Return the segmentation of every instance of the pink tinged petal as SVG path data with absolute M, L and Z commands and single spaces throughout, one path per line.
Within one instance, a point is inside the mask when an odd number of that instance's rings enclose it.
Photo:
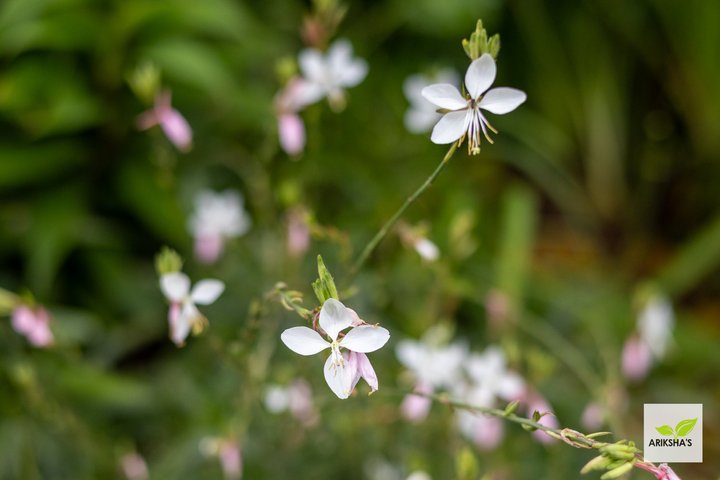
M 219 234 L 214 234 L 212 235 L 200 235 L 196 237 L 194 246 L 196 256 L 201 263 L 207 264 L 211 264 L 217 261 L 223 250 L 224 242 L 223 236 Z
M 202 305 L 209 305 L 216 301 L 225 289 L 225 285 L 222 281 L 213 279 L 206 279 L 200 281 L 194 286 L 190 295 L 192 302 Z
M 186 274 L 178 272 L 174 272 L 163 275 L 160 279 L 160 287 L 165 297 L 169 300 L 175 302 L 180 302 L 188 295 L 190 288 L 190 281 Z
M 315 354 L 331 346 L 328 342 L 321 337 L 317 332 L 307 327 L 300 326 L 287 329 L 281 335 L 281 339 L 286 346 L 293 351 L 301 355 L 307 356 Z
M 498 418 L 481 415 L 477 419 L 473 436 L 473 441 L 479 449 L 487 451 L 493 450 L 498 446 L 504 435 L 503 421 Z
M 347 399 L 352 391 L 352 384 L 355 372 L 351 368 L 347 368 L 348 363 L 346 358 L 342 364 L 334 364 L 334 355 L 330 355 L 327 360 L 324 366 L 324 374 L 326 382 L 330 388 L 340 399 Z
M 435 105 L 443 109 L 454 110 L 464 109 L 468 107 L 468 102 L 453 85 L 447 84 L 433 84 L 422 89 L 421 93 L 423 97 Z
M 326 300 L 321 309 L 319 317 L 319 322 L 321 327 L 324 331 L 333 341 L 337 339 L 339 332 L 351 326 L 353 320 L 352 316 L 346 307 L 338 300 L 330 298 Z
M 298 86 L 295 95 L 295 99 L 298 109 L 303 108 L 316 102 L 322 99 L 327 93 L 321 84 L 314 82 L 303 80 Z
M 527 95 L 523 92 L 517 89 L 506 87 L 499 87 L 490 90 L 485 94 L 479 104 L 479 107 L 496 114 L 505 114 L 514 110 L 527 99 Z
M 30 308 L 22 304 L 13 310 L 11 321 L 13 329 L 20 334 L 25 335 L 34 328 L 35 320 L 35 314 Z
M 492 56 L 488 54 L 483 54 L 480 58 L 473 61 L 466 72 L 465 80 L 465 84 L 468 92 L 472 98 L 476 99 L 491 86 L 495 79 L 496 73 L 496 67 L 495 62 Z
M 650 349 L 639 337 L 634 335 L 627 340 L 624 346 L 622 354 L 622 371 L 624 376 L 629 380 L 638 381 L 646 377 L 652 365 L 652 353 Z
M 447 113 L 440 120 L 433 129 L 431 137 L 431 142 L 438 144 L 449 144 L 454 142 L 461 138 L 466 131 L 472 115 L 471 111 L 467 110 L 460 110 Z
M 355 372 L 352 384 L 353 389 L 361 377 L 363 378 L 371 388 L 371 394 L 378 390 L 379 386 L 377 376 L 367 356 L 363 353 L 351 352 L 348 353 L 348 357 L 351 367 Z
M 383 327 L 368 325 L 352 328 L 339 343 L 340 346 L 348 349 L 354 352 L 369 353 L 377 350 L 386 344 L 390 337 L 389 331 Z
M 159 118 L 160 125 L 168 139 L 181 151 L 186 152 L 190 150 L 192 146 L 192 131 L 190 126 L 183 116 L 176 109 L 170 109 L 169 111 L 163 112 Z
M 280 115 L 278 119 L 278 128 L 280 144 L 283 150 L 290 155 L 297 155 L 303 152 L 305 144 L 305 129 L 304 124 L 299 115 L 292 113 Z
M 192 320 L 186 313 L 186 309 L 177 304 L 171 306 L 169 315 L 170 327 L 170 339 L 178 346 L 183 346 L 188 335 L 189 335 L 192 325 Z
M 141 113 L 137 118 L 136 123 L 138 130 L 146 130 L 155 126 L 159 125 L 159 120 L 157 115 L 154 109 Z
M 48 322 L 38 322 L 31 331 L 28 332 L 27 337 L 29 342 L 34 346 L 40 348 L 48 347 L 54 343 L 54 337 L 52 331 L 50 330 Z

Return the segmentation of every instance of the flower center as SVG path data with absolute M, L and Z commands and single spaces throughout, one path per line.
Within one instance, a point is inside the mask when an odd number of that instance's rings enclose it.
M 477 99 L 471 98 L 468 99 L 468 107 L 471 117 L 467 127 L 468 147 L 468 153 L 471 155 L 476 155 L 480 153 L 481 138 L 481 134 L 486 138 L 489 143 L 494 143 L 490 137 L 487 130 L 488 128 L 495 133 L 498 133 L 496 129 L 492 127 L 480 111 L 479 105 L 482 97 Z
M 335 367 L 340 367 L 344 366 L 344 359 L 341 352 L 340 353 L 340 348 L 339 344 L 336 340 L 331 343 L 331 354 L 333 358 L 332 363 Z

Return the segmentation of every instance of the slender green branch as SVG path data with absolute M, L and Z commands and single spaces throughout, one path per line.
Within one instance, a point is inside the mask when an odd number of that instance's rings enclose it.
M 389 232 L 391 228 L 403 214 L 407 209 L 433 182 L 438 176 L 450 160 L 457 149 L 459 142 L 454 142 L 440 163 L 431 175 L 425 181 L 404 203 L 386 223 L 382 227 L 373 238 L 369 241 L 352 267 L 350 274 L 351 279 L 355 276 L 373 251 Z

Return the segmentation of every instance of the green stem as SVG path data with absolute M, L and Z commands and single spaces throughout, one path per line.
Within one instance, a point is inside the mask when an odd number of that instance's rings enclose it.
M 388 233 L 391 228 L 403 214 L 407 209 L 424 191 L 428 189 L 450 160 L 458 147 L 458 142 L 454 142 L 440 163 L 431 175 L 425 181 L 404 203 L 386 223 L 381 228 L 365 247 L 350 271 L 351 280 L 358 272 L 373 251 Z

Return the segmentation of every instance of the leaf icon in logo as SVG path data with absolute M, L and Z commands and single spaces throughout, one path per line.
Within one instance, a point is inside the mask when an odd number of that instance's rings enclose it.
M 669 425 L 665 425 L 660 427 L 656 427 L 656 429 L 661 435 L 666 436 L 673 436 L 674 434 L 674 430 Z
M 680 421 L 677 425 L 675 429 L 675 435 L 679 437 L 683 437 L 688 435 L 693 429 L 698 419 L 694 418 L 695 419 L 689 419 Z

